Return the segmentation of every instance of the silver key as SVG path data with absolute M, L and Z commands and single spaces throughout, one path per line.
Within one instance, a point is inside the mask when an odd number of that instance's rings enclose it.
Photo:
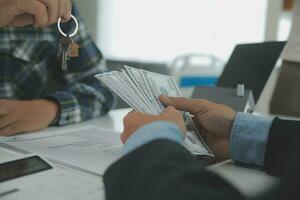
M 79 27 L 78 22 L 75 16 L 71 15 L 71 17 L 74 21 L 76 26 L 74 32 L 70 33 L 71 34 L 64 33 L 62 29 L 61 28 L 61 24 L 62 18 L 59 18 L 57 24 L 58 29 L 61 34 L 64 37 L 60 40 L 62 51 L 62 67 L 61 65 L 62 71 L 66 71 L 67 69 L 67 62 L 70 58 L 70 43 L 71 45 L 73 41 L 71 38 L 75 36 L 77 34 Z
M 73 42 L 69 35 L 65 36 L 67 37 L 62 37 L 60 41 L 61 46 L 62 50 L 62 66 L 61 64 L 62 71 L 66 71 L 67 69 L 67 62 L 70 58 L 70 44 Z

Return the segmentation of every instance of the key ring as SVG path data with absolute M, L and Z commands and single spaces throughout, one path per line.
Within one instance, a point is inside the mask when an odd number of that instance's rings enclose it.
M 78 22 L 75 16 L 71 15 L 71 17 L 74 21 L 76 25 L 75 29 L 73 33 L 69 35 L 63 32 L 60 25 L 61 23 L 62 18 L 59 18 L 57 24 L 58 29 L 61 34 L 65 37 L 70 36 L 68 37 L 72 37 L 76 35 L 78 31 L 79 26 L 78 23 Z

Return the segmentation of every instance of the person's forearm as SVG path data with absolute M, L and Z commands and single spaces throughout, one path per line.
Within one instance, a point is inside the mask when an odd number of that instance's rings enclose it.
M 114 105 L 115 99 L 111 92 L 107 89 L 100 86 L 96 89 L 87 84 L 76 83 L 70 88 L 64 91 L 58 91 L 47 95 L 43 98 L 51 98 L 56 100 L 59 104 L 60 110 L 56 123 L 51 125 L 60 125 L 58 126 L 81 122 L 92 118 L 100 116 L 107 113 L 112 107 Z

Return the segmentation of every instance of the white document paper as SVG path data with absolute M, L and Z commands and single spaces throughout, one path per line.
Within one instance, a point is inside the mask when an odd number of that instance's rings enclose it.
M 58 163 L 65 164 L 86 170 L 101 175 L 103 175 L 106 169 L 116 160 L 121 157 L 122 148 L 122 144 L 120 140 L 120 133 L 91 126 L 85 126 L 78 128 L 65 128 L 55 131 L 44 133 L 18 137 L 1 139 L 1 142 L 30 152 L 39 154 L 53 161 L 57 161 Z
M 293 19 L 293 23 L 290 34 L 288 40 L 288 42 L 283 52 L 283 59 L 287 61 L 298 62 L 300 62 L 300 0 L 296 0 L 295 3 L 294 15 Z

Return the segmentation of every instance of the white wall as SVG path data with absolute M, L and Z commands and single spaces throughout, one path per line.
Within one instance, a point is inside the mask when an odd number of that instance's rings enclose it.
M 75 1 L 77 4 L 85 23 L 86 23 L 89 30 L 95 40 L 98 41 L 99 37 L 99 22 L 100 18 L 99 13 L 100 15 L 100 5 L 101 1 L 99 0 L 75 0 Z
M 224 1 L 216 0 L 153 0 L 149 1 L 145 0 L 101 0 L 101 11 L 100 46 L 105 55 L 109 57 L 127 58 L 149 60 L 170 60 L 179 54 L 190 52 L 213 54 L 225 59 L 228 57 L 236 43 L 254 42 L 263 41 L 265 38 L 265 27 L 267 8 L 267 0 L 228 0 Z
M 279 23 L 279 19 L 280 19 L 283 2 L 283 0 L 268 0 L 268 6 L 267 13 L 266 26 L 265 39 L 268 41 L 276 40 L 278 36 Z
M 191 52 L 206 53 L 211 53 L 225 59 L 231 51 L 235 43 L 250 42 L 268 40 L 275 40 L 282 37 L 277 32 L 280 27 L 278 21 L 282 4 L 282 0 L 228 0 L 224 1 L 216 0 L 153 0 L 149 1 L 145 0 L 75 0 L 78 5 L 91 33 L 106 56 L 124 58 L 128 59 L 169 60 L 181 53 Z

